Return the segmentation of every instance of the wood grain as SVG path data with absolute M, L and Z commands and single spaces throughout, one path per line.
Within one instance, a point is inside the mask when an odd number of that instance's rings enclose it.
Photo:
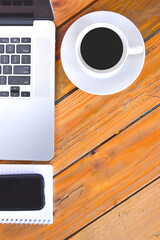
M 135 192 L 147 183 L 160 175 L 160 129 L 159 125 L 160 107 L 155 110 L 120 134 L 115 138 L 101 146 L 92 153 L 87 155 L 84 159 L 71 167 L 55 179 L 55 194 L 56 198 L 54 201 L 55 205 L 55 221 L 63 218 L 63 225 L 59 221 L 60 226 L 65 225 L 65 235 L 67 228 L 68 234 L 73 233 L 73 228 L 78 229 L 114 206 Z M 60 236 L 63 238 L 62 230 Z M 58 226 L 56 226 L 56 230 L 58 230 Z M 59 236 L 58 231 L 56 237 Z
M 55 174 L 86 154 L 86 156 L 54 178 L 54 224 L 49 226 L 36 226 L 0 225 L 0 239 L 7 240 L 57 240 L 64 239 L 104 213 L 112 208 L 160 175 L 160 137 L 159 118 L 160 112 L 158 108 L 109 141 L 101 144 L 107 139 L 145 112 L 159 103 L 160 91 L 159 84 L 160 64 L 159 66 L 160 34 L 158 34 L 146 42 L 146 60 L 144 68 L 141 74 L 137 80 L 132 86 L 121 93 L 110 96 L 106 96 L 102 97 L 89 95 L 79 90 L 73 93 L 57 105 L 56 110 L 56 154 L 52 163 Z M 147 37 L 159 28 L 159 6 L 160 2 L 156 0 L 151 1 L 147 0 L 137 1 L 139 0 L 123 0 L 119 1 L 113 0 L 100 0 L 96 2 L 88 8 L 84 8 L 93 1 L 84 1 L 58 0 L 53 2 L 57 18 L 56 23 L 58 27 L 56 58 L 56 100 L 62 97 L 74 88 L 74 87 L 64 74 L 59 57 L 60 48 L 62 39 L 67 29 L 78 17 L 90 12 L 97 10 L 108 10 L 118 12 L 131 19 L 138 27 L 142 33 L 143 37 Z M 93 151 L 92 150 L 96 145 L 101 145 Z M 85 10 L 77 14 L 83 7 Z M 155 229 L 155 233 L 160 230 Z M 72 4 L 72 10 L 69 4 Z
M 95 1 L 91 0 L 75 0 L 77 1 L 69 0 L 52 0 L 52 4 L 55 16 L 55 20 L 54 21 L 57 27 L 58 26 L 59 26 L 70 19 L 71 18 L 76 14 L 81 11 L 89 5 L 91 5 L 89 4 Z
M 147 55 L 144 68 L 142 73 L 133 85 L 122 93 L 111 96 L 100 97 L 94 96 L 84 93 L 80 90 L 77 91 L 69 97 L 56 106 L 56 143 L 55 141 L 56 148 L 55 157 L 51 163 L 54 165 L 55 173 L 60 171 L 67 166 L 85 154 L 101 142 L 105 140 L 143 113 L 148 110 L 159 102 L 158 94 L 159 88 L 159 73 L 160 69 L 158 60 L 159 48 L 159 35 L 150 39 L 146 44 L 146 51 Z M 129 0 L 129 11 L 127 11 L 128 16 L 133 14 L 133 10 L 134 8 L 134 13 L 138 13 L 140 8 L 142 13 L 133 15 L 134 21 L 143 33 L 144 37 L 147 37 L 147 34 L 152 33 L 158 26 L 157 20 L 158 18 L 157 11 L 158 1 L 149 2 L 139 1 L 136 4 Z M 61 64 L 56 63 L 56 99 L 58 99 L 74 88 L 64 73 Z M 101 8 L 107 9 L 109 7 L 118 12 L 122 13 L 127 10 L 115 1 L 109 1 L 107 6 L 105 1 L 101 1 Z M 100 3 L 98 1 L 95 5 L 88 9 L 94 10 L 99 7 Z M 142 12 L 142 5 L 145 10 Z M 146 14 L 148 21 L 146 24 Z M 4 164 L 3 160 L 0 164 Z M 79 142 L 81 142 L 81 148 L 79 143 Z
M 66 76 L 62 68 L 61 62 L 60 59 L 60 53 L 61 43 L 65 33 L 71 24 L 77 19 L 81 16 L 90 12 L 101 10 L 113 11 L 121 14 L 125 16 L 134 22 L 141 32 L 144 39 L 147 37 L 159 28 L 160 28 L 160 22 L 159 13 L 156 9 L 160 9 L 160 2 L 157 0 L 149 1 L 151 0 L 141 0 L 143 1 L 135 0 L 123 0 L 119 1 L 115 0 L 107 0 L 109 1 L 103 0 L 99 0 L 91 6 L 83 11 L 78 15 L 77 15 L 70 21 L 62 27 L 57 29 L 57 35 L 56 60 L 57 58 L 56 65 L 56 100 L 60 98 L 67 93 L 76 87 L 69 81 L 69 80 Z
M 160 226 L 159 222 L 160 216 L 160 178 L 158 180 L 151 184 L 147 187 L 108 213 L 69 239 L 72 240 L 102 240 L 106 239 L 113 240 L 152 240 L 156 240 L 160 239 Z
M 160 102 L 160 100 L 157 96 L 154 96 L 154 91 L 160 89 L 160 65 L 159 61 L 160 43 L 160 33 L 146 42 L 146 58 L 144 67 L 138 79 L 128 88 L 122 92 L 109 96 L 95 96 L 85 93 L 80 90 L 79 89 L 56 106 L 56 114 L 55 131 L 56 135 L 55 142 L 55 156 L 52 162 L 56 173 L 66 167 L 73 162 L 81 157 L 124 127 L 138 117 Z
M 160 6 L 160 2 L 157 0 L 149 1 L 151 0 L 144 0 L 140 1 L 136 0 L 132 1 L 133 0 L 120 0 L 122 1 L 110 0 L 107 1 L 103 0 L 98 0 L 79 14 L 74 17 L 68 22 L 63 26 L 59 28 L 57 28 L 57 48 L 56 55 L 57 59 L 61 56 L 59 55 L 60 51 L 61 43 L 65 33 L 72 23 L 82 16 L 88 13 L 96 11 L 111 11 L 116 12 L 123 15 L 131 20 L 138 27 L 142 34 L 143 38 L 145 38 L 155 31 L 160 28 L 160 20 L 159 13 L 157 10 Z
M 64 239 L 91 221 L 118 204 L 129 196 L 160 175 L 160 142 L 159 113 L 158 108 L 120 134 L 115 138 L 99 147 L 94 154 L 89 154 L 81 161 L 69 168 L 54 179 L 54 224 L 49 226 L 16 226 L 0 225 L 0 235 L 3 240 L 13 239 L 14 240 L 57 240 Z

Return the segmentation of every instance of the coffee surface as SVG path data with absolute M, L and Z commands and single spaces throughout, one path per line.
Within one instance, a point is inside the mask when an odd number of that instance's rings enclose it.
M 96 28 L 90 31 L 86 34 L 82 40 L 80 48 L 82 57 L 85 62 L 91 67 L 98 70 L 106 70 L 111 68 L 117 64 L 120 60 L 122 56 L 123 52 L 123 44 L 121 39 L 116 32 L 108 28 L 102 27 L 98 28 Z

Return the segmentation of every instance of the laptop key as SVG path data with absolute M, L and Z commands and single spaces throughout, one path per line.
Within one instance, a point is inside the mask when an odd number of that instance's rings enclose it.
M 6 76 L 0 76 L 0 85 L 6 85 Z
M 9 97 L 9 92 L 7 91 L 0 91 L 0 97 Z
M 15 53 L 15 45 L 6 45 L 6 53 Z
M 11 87 L 11 97 L 19 97 L 20 91 L 20 87 Z
M 14 0 L 13 2 L 13 6 L 21 6 L 22 4 L 22 0 Z
M 11 38 L 11 43 L 20 43 L 20 38 Z
M 1 65 L 0 67 L 0 75 L 1 73 Z
M 14 66 L 14 74 L 30 74 L 30 66 Z
M 0 53 L 4 53 L 4 45 L 0 45 Z
M 30 85 L 30 77 L 28 76 L 9 76 L 8 79 L 8 84 L 11 85 Z
M 22 43 L 31 43 L 31 38 L 23 38 L 21 39 Z
M 20 55 L 12 55 L 11 58 L 11 63 L 14 64 L 19 64 L 20 62 Z
M 29 55 L 22 55 L 22 64 L 30 64 L 31 62 L 31 56 Z
M 11 6 L 11 1 L 9 0 L 3 0 L 2 3 L 3 6 Z
M 3 74 L 12 74 L 12 66 L 3 66 Z
M 31 53 L 31 45 L 17 45 L 17 53 Z
M 30 92 L 21 92 L 21 97 L 30 97 Z
M 24 5 L 29 6 L 33 5 L 33 0 L 24 0 Z
M 11 92 L 11 97 L 19 97 L 19 93 L 13 92 Z
M 1 64 L 9 64 L 9 55 L 1 55 Z
M 0 43 L 9 43 L 9 38 L 0 38 Z

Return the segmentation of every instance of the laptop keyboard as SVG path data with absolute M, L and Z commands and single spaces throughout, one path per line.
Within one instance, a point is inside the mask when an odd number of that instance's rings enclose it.
M 3 97 L 16 97 L 20 98 L 20 97 L 24 98 L 25 97 L 27 98 L 31 96 L 30 88 L 27 86 L 31 84 L 31 38 L 0 38 L 0 98 Z

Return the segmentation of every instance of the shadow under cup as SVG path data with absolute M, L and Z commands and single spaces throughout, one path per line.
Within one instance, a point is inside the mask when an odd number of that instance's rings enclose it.
M 120 37 L 116 32 L 109 28 L 103 27 L 97 27 L 87 32 L 81 41 L 80 48 L 81 60 L 82 58 L 84 62 L 86 66 L 87 66 L 94 71 L 95 70 L 99 72 L 103 72 L 107 70 L 109 70 L 117 65 L 120 61 L 122 57 L 124 49 L 122 41 Z

